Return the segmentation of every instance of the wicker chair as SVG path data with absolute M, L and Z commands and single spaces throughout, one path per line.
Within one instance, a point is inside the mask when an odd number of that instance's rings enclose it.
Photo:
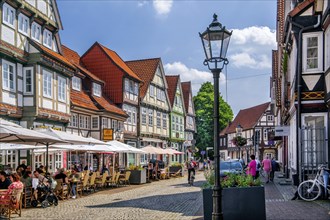
M 18 216 L 21 217 L 22 203 L 23 188 L 17 188 L 19 189 L 14 189 L 9 195 L 7 191 L 1 191 L 0 194 L 0 210 L 1 214 L 6 216 L 9 219 L 11 219 L 11 215 L 14 214 L 20 215 Z

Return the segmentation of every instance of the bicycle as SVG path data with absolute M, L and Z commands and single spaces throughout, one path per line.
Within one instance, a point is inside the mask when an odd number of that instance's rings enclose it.
M 191 172 L 189 183 L 190 186 L 193 186 L 194 185 L 194 181 L 195 177 L 194 172 Z
M 329 196 L 330 189 L 330 185 L 325 186 L 323 179 L 324 172 L 330 172 L 328 171 L 330 170 L 326 169 L 326 165 L 320 165 L 318 168 L 317 174 L 313 180 L 312 179 L 301 182 L 298 187 L 298 193 L 300 197 L 301 198 L 306 201 L 313 201 L 317 199 L 322 193 L 322 189 L 325 189 Z M 329 178 L 329 175 L 327 174 L 325 178 Z

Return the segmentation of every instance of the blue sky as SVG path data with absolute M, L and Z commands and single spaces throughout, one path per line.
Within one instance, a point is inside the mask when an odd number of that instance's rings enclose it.
M 182 0 L 161 0 L 151 1 L 125 0 L 121 1 L 103 0 L 57 0 L 61 18 L 64 29 L 60 33 L 62 43 L 76 51 L 81 55 L 96 41 L 117 52 L 123 60 L 130 60 L 160 57 L 162 61 L 167 75 L 180 74 L 182 81 L 192 81 L 194 96 L 204 81 L 214 82 L 211 74 L 203 64 L 204 54 L 198 32 L 203 32 L 211 22 L 214 13 L 218 14 L 218 20 L 233 32 L 227 55 L 230 64 L 226 67 L 227 79 L 223 73 L 220 80 L 220 93 L 233 109 L 235 116 L 240 110 L 270 101 L 271 51 L 276 48 L 275 30 L 276 26 L 276 0 L 263 0 L 255 1 L 243 0 L 239 1 L 231 0 L 224 1 L 220 0 L 207 1 L 203 0 L 186 1 Z

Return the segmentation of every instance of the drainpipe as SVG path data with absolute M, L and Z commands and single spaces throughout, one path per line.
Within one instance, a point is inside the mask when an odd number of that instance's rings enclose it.
M 296 150 L 296 156 L 297 174 L 297 178 L 301 183 L 303 180 L 303 176 L 299 174 L 301 174 L 301 157 L 302 153 L 300 150 L 302 146 L 301 145 L 301 98 L 302 76 L 302 35 L 305 31 L 317 28 L 320 25 L 321 21 L 320 17 L 322 16 L 318 15 L 318 19 L 316 24 L 309 26 L 305 27 L 299 24 L 294 22 L 290 16 L 289 21 L 292 25 L 293 25 L 299 28 L 300 28 L 298 39 L 298 45 L 297 56 L 298 54 L 297 63 L 297 68 L 296 72 L 297 80 L 297 103 L 298 101 L 297 108 L 297 114 L 296 129 L 297 137 L 296 141 L 297 145 Z

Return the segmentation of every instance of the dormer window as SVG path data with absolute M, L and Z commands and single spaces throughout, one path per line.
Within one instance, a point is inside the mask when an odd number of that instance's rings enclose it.
M 51 49 L 52 47 L 52 34 L 49 30 L 45 29 L 43 33 L 43 44 L 47 47 Z
M 31 28 L 31 35 L 32 39 L 36 40 L 36 41 L 40 42 L 41 34 L 41 26 L 38 24 L 34 22 L 33 21 Z
M 74 76 L 72 79 L 72 89 L 78 91 L 82 90 L 81 89 L 81 79 L 78 77 Z
M 93 83 L 93 95 L 100 97 L 101 97 L 101 85 L 96 83 Z
M 21 12 L 18 17 L 18 28 L 19 32 L 25 35 L 28 35 L 29 25 L 29 18 L 23 14 Z
M 6 24 L 11 27 L 14 28 L 15 15 L 16 13 L 15 14 L 15 9 L 9 5 L 5 3 L 3 6 L 3 23 Z

